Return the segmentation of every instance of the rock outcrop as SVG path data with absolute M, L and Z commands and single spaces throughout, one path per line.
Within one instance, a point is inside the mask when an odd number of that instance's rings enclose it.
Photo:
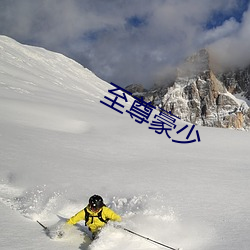
M 249 83 L 250 67 L 248 69 L 218 74 L 215 74 L 211 68 L 209 54 L 207 50 L 203 49 L 194 55 L 188 58 L 177 70 L 177 77 L 171 86 L 164 86 L 152 89 L 146 92 L 145 91 L 140 93 L 136 92 L 135 95 L 143 95 L 146 101 L 151 101 L 153 105 L 172 112 L 175 115 L 186 121 L 204 126 L 230 128 L 241 129 L 246 129 L 250 128 L 250 110 L 247 102 L 238 98 L 232 94 L 241 94 L 246 98 L 250 97 Z

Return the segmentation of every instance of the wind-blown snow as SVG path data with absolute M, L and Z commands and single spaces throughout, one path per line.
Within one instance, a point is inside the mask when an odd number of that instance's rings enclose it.
M 102 250 L 106 249 L 137 250 L 163 249 L 162 247 L 117 228 L 113 227 L 112 223 L 102 230 L 100 237 L 92 244 L 85 234 L 86 230 L 83 222 L 67 231 L 62 239 L 50 239 L 36 222 L 37 219 L 52 229 L 66 221 L 58 217 L 68 218 L 83 208 L 87 204 L 89 196 L 96 193 L 102 195 L 107 205 L 113 209 L 123 217 L 122 226 L 172 247 L 180 247 L 186 250 L 210 250 L 214 249 L 227 250 L 248 250 L 250 246 L 250 203 L 249 199 L 250 191 L 249 145 L 250 137 L 248 132 L 211 128 L 197 127 L 202 141 L 186 145 L 173 143 L 165 134 L 159 135 L 148 129 L 147 124 L 137 124 L 125 111 L 122 115 L 100 103 L 112 87 L 75 62 L 61 55 L 39 48 L 22 45 L 9 38 L 0 36 L 0 45 L 0 198 L 1 224 L 0 249 L 79 249 Z M 133 101 L 129 96 L 125 108 L 130 107 Z

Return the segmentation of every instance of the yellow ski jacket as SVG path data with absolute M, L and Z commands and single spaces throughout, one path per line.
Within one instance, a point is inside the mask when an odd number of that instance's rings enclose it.
M 86 224 L 92 233 L 95 233 L 107 223 L 103 222 L 109 220 L 121 222 L 121 217 L 112 210 L 109 208 L 105 206 L 103 206 L 99 211 L 95 212 L 91 211 L 88 207 L 85 208 L 89 214 L 89 216 L 88 221 L 85 221 Z M 67 221 L 67 224 L 69 224 L 73 225 L 80 221 L 81 220 L 85 220 L 85 210 L 83 209 L 73 216 Z M 101 218 L 104 220 L 104 221 L 100 220 L 98 217 L 98 214 L 99 216 L 101 211 Z

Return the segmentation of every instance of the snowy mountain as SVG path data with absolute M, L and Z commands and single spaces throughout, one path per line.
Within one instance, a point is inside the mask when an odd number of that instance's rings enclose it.
M 217 75 L 218 79 L 224 83 L 228 91 L 233 94 L 236 95 L 238 94 L 242 98 L 246 98 L 246 99 L 249 105 L 250 101 L 250 66 L 248 66 L 248 67 L 240 69 L 240 68 L 237 69 L 227 70 L 222 73 L 217 73 Z
M 158 134 L 145 122 L 140 124 L 127 112 L 133 103 L 133 99 L 127 95 L 127 102 L 121 102 L 124 107 L 115 106 L 125 111 L 122 114 L 100 103 L 114 96 L 107 91 L 114 87 L 97 77 L 91 72 L 65 56 L 39 48 L 23 45 L 7 37 L 0 36 L 0 201 L 1 222 L 0 248 L 6 250 L 21 249 L 36 249 L 129 250 L 145 249 L 143 250 L 163 249 L 163 247 L 114 227 L 110 224 L 103 229 L 98 239 L 91 243 L 86 234 L 86 228 L 82 222 L 66 231 L 62 239 L 54 238 L 50 240 L 35 220 L 41 221 L 52 230 L 66 221 L 60 218 L 69 218 L 85 206 L 90 196 L 96 193 L 102 195 L 106 204 L 123 217 L 121 225 L 140 234 L 175 248 L 180 247 L 186 250 L 233 250 L 237 249 L 248 250 L 250 245 L 249 235 L 250 201 L 249 142 L 250 136 L 249 132 L 195 126 L 195 130 L 199 130 L 200 140 L 187 144 L 175 143 L 171 138 L 186 139 L 188 131 L 182 129 L 187 126 L 192 128 L 192 124 L 177 120 L 175 129 L 168 131 L 170 138 L 164 133 Z M 190 139 L 196 139 L 196 133 L 190 135 Z M 154 110 L 152 116 L 160 113 Z M 121 97 L 123 92 L 117 92 Z
M 171 112 L 185 121 L 205 126 L 214 127 L 245 129 L 250 129 L 250 119 L 249 96 L 250 83 L 249 78 L 249 68 L 242 70 L 230 71 L 223 73 L 215 72 L 211 61 L 209 52 L 204 49 L 188 58 L 177 70 L 177 76 L 173 84 L 169 87 L 156 87 L 149 91 L 144 91 L 143 93 L 133 92 L 136 95 L 145 96 L 147 101 L 152 101 L 154 105 Z

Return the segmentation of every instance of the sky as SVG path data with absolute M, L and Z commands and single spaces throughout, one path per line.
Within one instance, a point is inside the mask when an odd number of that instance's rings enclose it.
M 249 51 L 250 47 L 250 17 L 249 0 L 153 0 L 70 0 L 46 0 L 42 1 L 22 0 L 0 0 L 0 34 L 9 36 L 22 43 L 39 46 L 61 53 L 77 61 L 103 79 L 109 82 L 113 82 L 123 87 L 133 83 L 140 83 L 147 87 L 153 86 L 152 84 L 166 81 L 173 69 L 184 59 L 202 48 L 210 48 L 217 61 L 226 65 L 247 65 L 250 61 Z

